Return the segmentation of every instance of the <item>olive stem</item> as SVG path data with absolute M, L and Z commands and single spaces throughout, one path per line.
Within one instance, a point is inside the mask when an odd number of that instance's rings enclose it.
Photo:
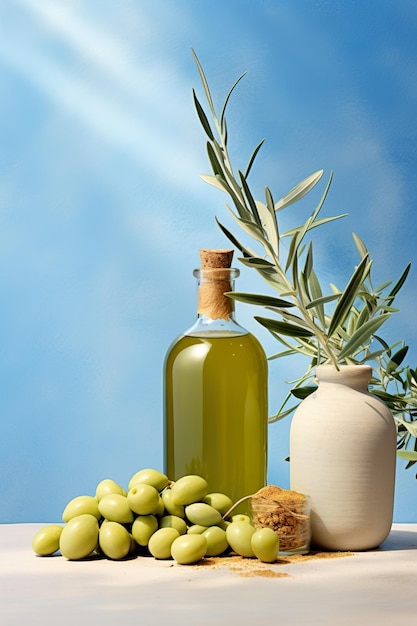
M 257 493 L 251 495 L 245 496 L 240 499 L 235 503 L 233 505 L 222 517 L 224 522 L 236 508 L 243 502 L 253 497 L 257 497 Z M 309 515 L 299 514 L 294 512 L 286 505 L 279 501 L 273 501 L 273 504 L 278 507 L 282 507 L 284 509 L 294 517 L 298 519 L 309 519 Z M 262 499 L 268 500 L 266 497 Z
M 253 497 L 256 494 L 252 494 L 243 497 L 233 504 L 233 506 L 222 516 L 222 518 L 224 522 L 236 508 L 243 502 Z

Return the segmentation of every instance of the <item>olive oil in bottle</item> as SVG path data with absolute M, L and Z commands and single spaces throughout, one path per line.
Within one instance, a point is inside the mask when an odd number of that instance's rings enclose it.
M 243 496 L 252 494 L 266 484 L 267 458 L 267 366 L 265 354 L 258 340 L 249 332 L 237 324 L 234 313 L 234 301 L 224 293 L 232 291 L 234 280 L 240 272 L 230 267 L 233 251 L 217 250 L 200 250 L 202 268 L 194 271 L 198 284 L 198 313 L 196 323 L 172 344 L 166 356 L 164 376 L 165 427 L 165 472 L 173 481 L 187 474 L 197 474 L 206 478 L 210 490 L 225 493 L 235 502 Z

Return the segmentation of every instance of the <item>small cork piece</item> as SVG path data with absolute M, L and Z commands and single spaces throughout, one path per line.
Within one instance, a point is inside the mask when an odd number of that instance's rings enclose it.
M 221 249 L 200 249 L 200 255 L 201 265 L 202 269 L 229 268 L 231 267 L 233 256 L 233 250 Z
M 198 297 L 198 314 L 206 316 L 212 319 L 219 319 L 230 320 L 230 316 L 234 309 L 234 305 L 233 300 L 224 295 L 226 292 L 231 291 L 230 270 L 233 257 L 233 250 L 219 249 L 200 249 L 201 271 L 200 283 Z

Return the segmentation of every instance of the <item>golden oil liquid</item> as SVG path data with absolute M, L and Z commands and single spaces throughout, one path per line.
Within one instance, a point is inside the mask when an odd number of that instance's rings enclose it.
M 214 334 L 203 332 L 197 336 L 184 334 L 170 349 L 165 361 L 165 471 L 172 481 L 189 474 L 199 474 L 208 481 L 209 491 L 225 493 L 235 502 L 242 497 L 253 493 L 266 484 L 267 458 L 267 366 L 265 354 L 258 340 L 251 334 L 222 333 Z

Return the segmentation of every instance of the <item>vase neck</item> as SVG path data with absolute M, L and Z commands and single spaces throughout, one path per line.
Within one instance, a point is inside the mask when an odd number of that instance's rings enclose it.
M 372 368 L 367 365 L 341 365 L 338 370 L 332 365 L 321 365 L 316 367 L 316 375 L 319 385 L 326 384 L 339 384 L 364 392 L 368 391 L 368 385 L 371 379 L 372 373 Z

